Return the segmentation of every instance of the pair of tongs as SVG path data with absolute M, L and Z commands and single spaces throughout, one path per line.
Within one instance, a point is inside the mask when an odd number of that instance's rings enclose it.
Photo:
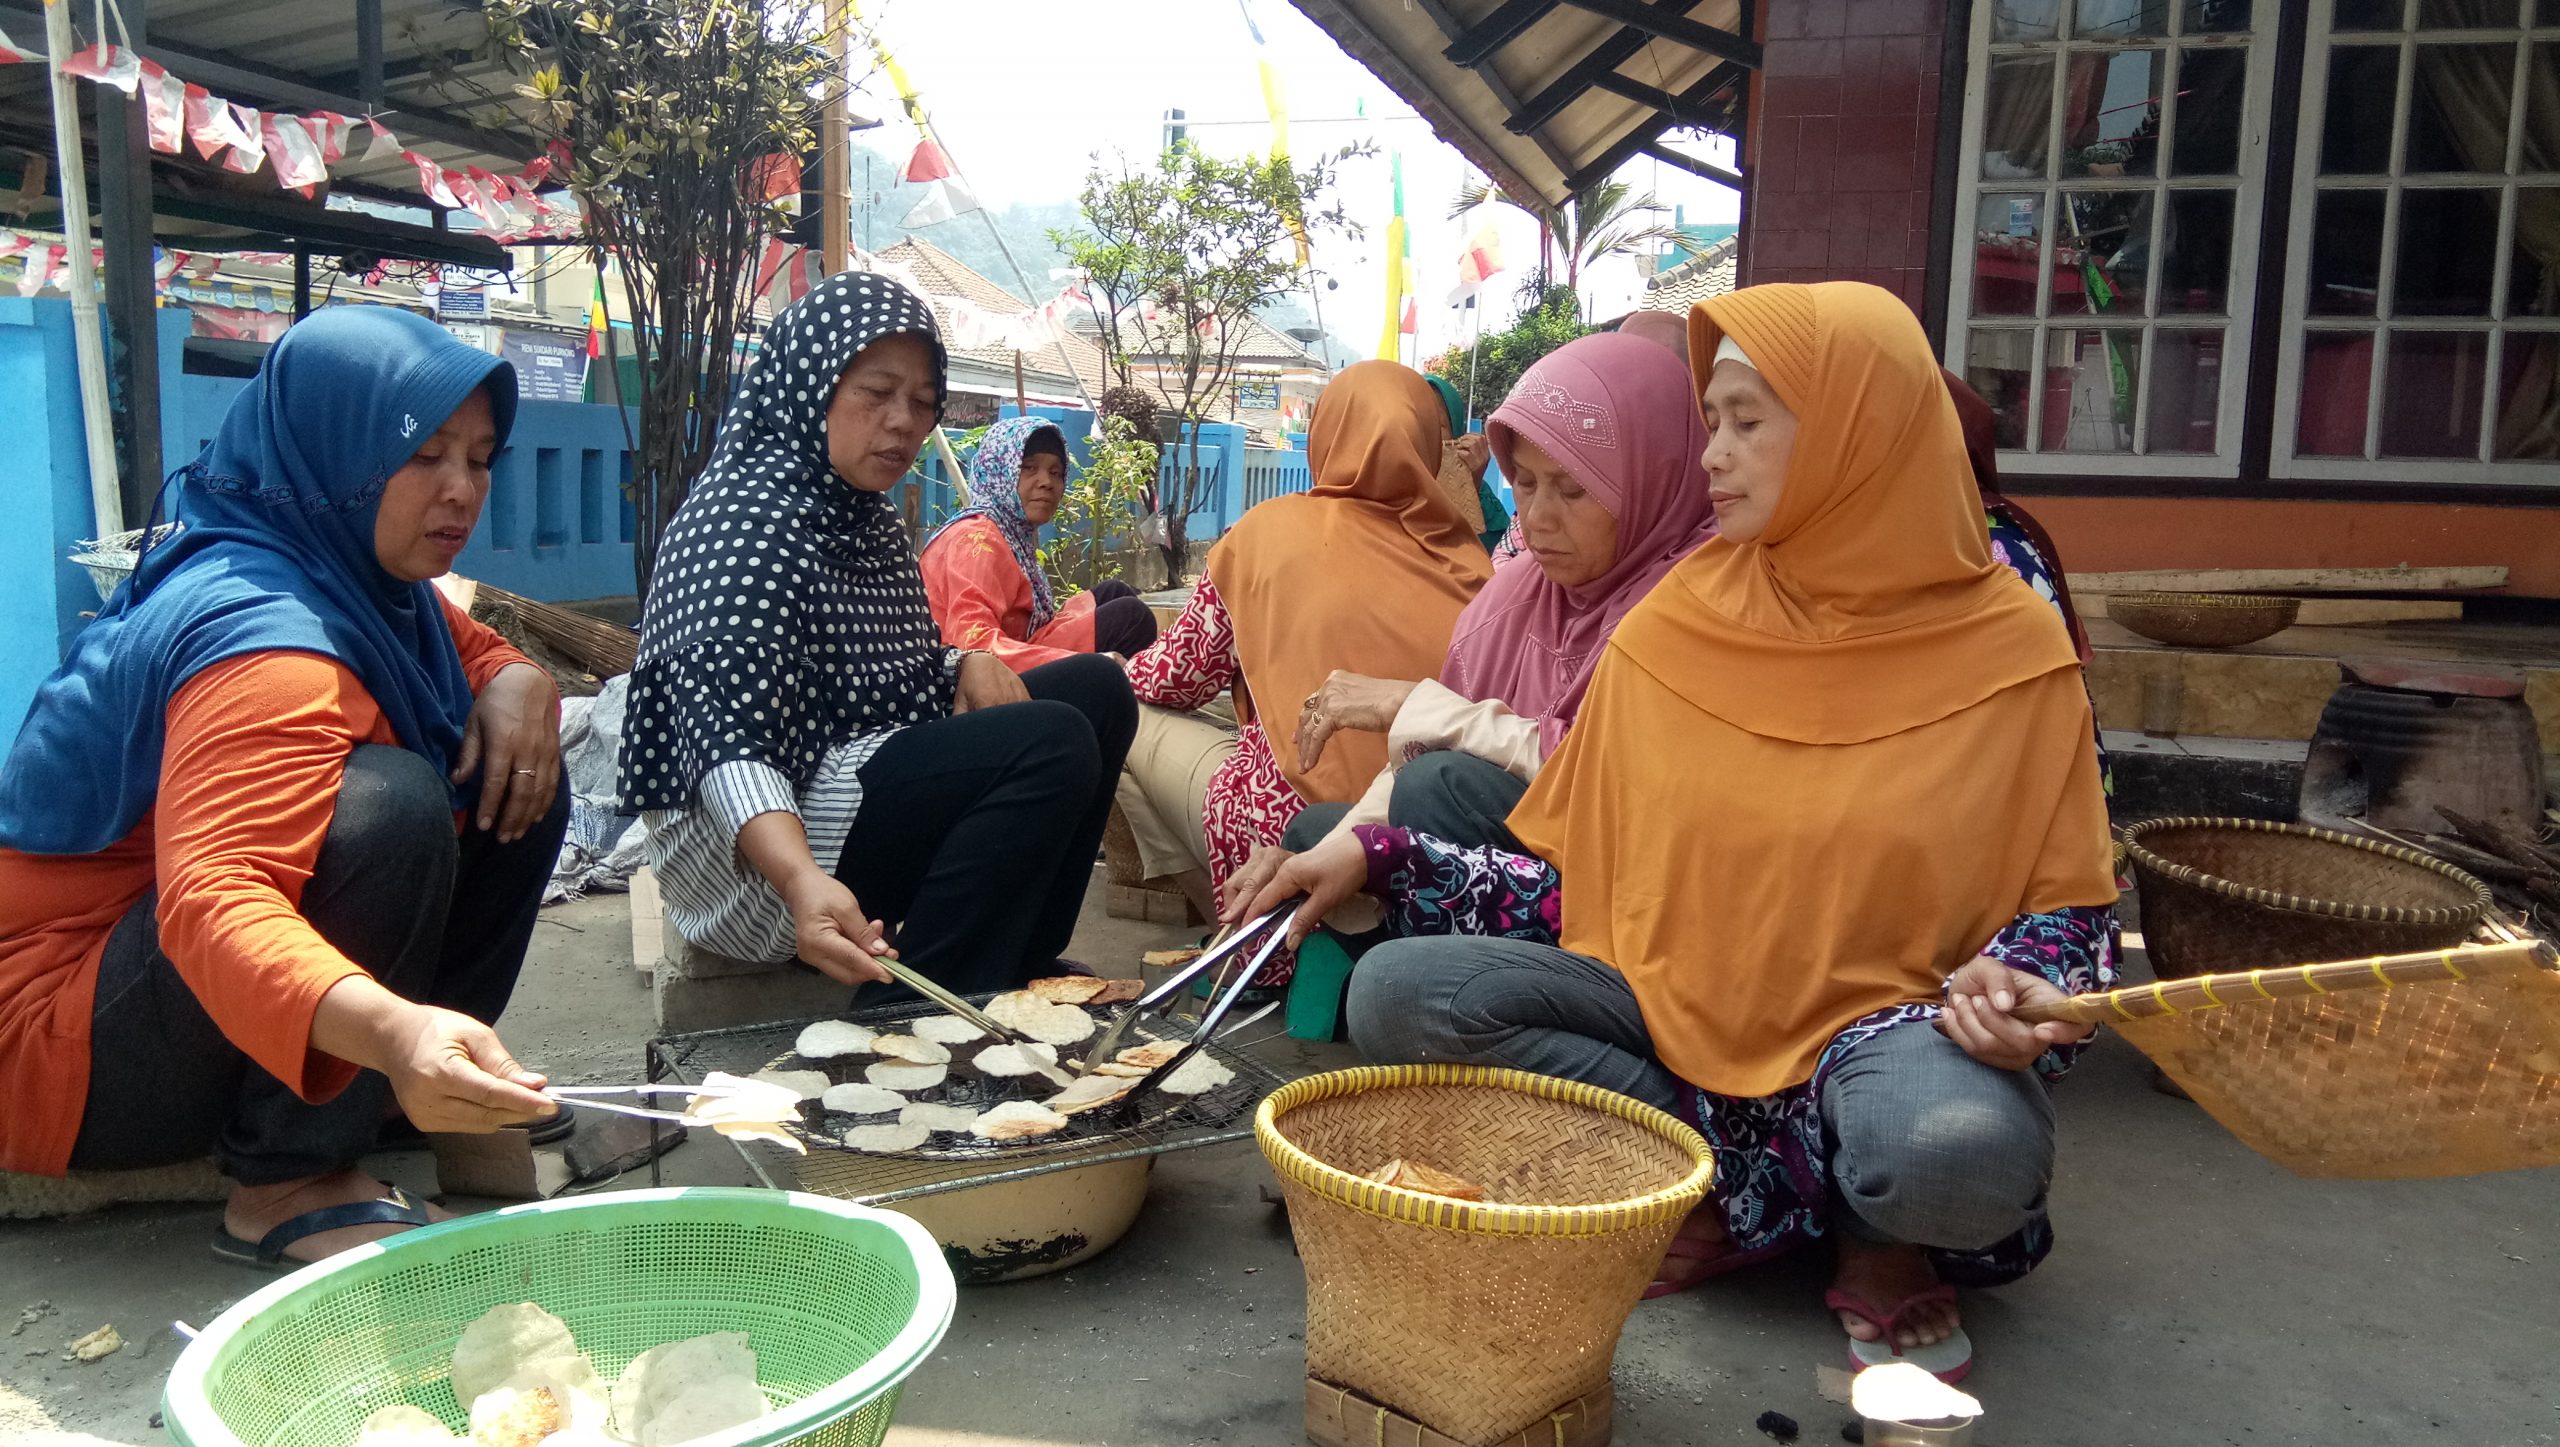
M 743 1088 L 724 1085 L 637 1084 L 627 1085 L 551 1086 L 538 1093 L 558 1104 L 651 1120 L 670 1122 L 690 1126 L 705 1123 L 689 1112 L 658 1110 L 595 1098 L 625 1095 L 679 1095 L 691 1098 L 724 1099 L 747 1093 Z
M 1130 1027 L 1145 1012 L 1182 991 L 1213 967 L 1219 969 L 1208 1005 L 1183 1050 L 1147 1075 L 1117 1104 L 1123 1112 L 1132 1111 L 1137 1100 L 1165 1080 L 1218 1034 L 1221 1024 L 1251 984 L 1286 941 L 1297 901 L 1293 899 L 1240 927 L 1122 1011 L 1075 1068 L 1086 1075 L 1115 1056 Z M 1256 944 L 1248 960 L 1244 951 Z
M 951 1013 L 1004 1042 L 1020 1045 L 1029 1045 L 1041 1043 L 1025 1033 L 1004 1025 L 961 997 L 945 989 L 922 974 L 888 956 L 870 955 L 871 959 L 897 980 Z

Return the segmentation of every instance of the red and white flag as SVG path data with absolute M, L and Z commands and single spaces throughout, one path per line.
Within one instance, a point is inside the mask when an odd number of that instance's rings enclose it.
M 903 218 L 902 225 L 909 230 L 952 219 L 956 216 L 980 209 L 980 203 L 955 174 L 932 181 L 924 199 Z
M 1458 281 L 1449 298 L 1450 304 L 1455 305 L 1475 295 L 1489 278 L 1505 269 L 1498 230 L 1488 218 L 1470 234 L 1458 259 Z
M 902 170 L 901 179 L 910 184 L 940 181 L 953 176 L 956 172 L 947 155 L 930 136 L 921 139 Z
M 156 63 L 147 60 L 141 63 L 141 93 L 144 99 L 150 147 L 164 154 L 180 154 L 185 140 L 187 99 L 185 83 Z
M 0 64 L 43 64 L 46 59 L 44 52 L 20 46 L 10 39 L 5 32 L 0 32 Z

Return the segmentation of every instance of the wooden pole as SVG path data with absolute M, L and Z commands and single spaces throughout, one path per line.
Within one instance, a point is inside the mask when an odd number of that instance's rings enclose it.
M 822 254 L 826 273 L 832 276 L 847 270 L 850 264 L 849 209 L 849 145 L 850 127 L 848 93 L 852 77 L 852 32 L 845 0 L 826 0 L 825 12 L 829 41 L 838 63 L 826 100 L 820 134 L 822 169 Z
M 1013 354 L 1014 379 L 1016 386 L 1018 412 L 1027 415 L 1028 409 L 1023 356 L 1019 350 L 1015 350 Z
M 83 145 L 74 80 L 62 67 L 77 55 L 77 42 L 63 0 L 53 0 L 44 7 L 58 170 L 63 204 L 61 228 L 65 238 L 77 368 L 96 538 L 105 540 L 124 530 L 123 509 L 98 304 L 98 271 L 93 258 Z

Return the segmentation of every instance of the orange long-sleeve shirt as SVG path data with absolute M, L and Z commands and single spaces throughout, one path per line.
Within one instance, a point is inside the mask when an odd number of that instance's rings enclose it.
M 347 1086 L 357 1067 L 311 1049 L 310 1026 L 322 995 L 361 968 L 326 942 L 297 912 L 324 841 L 348 754 L 359 743 L 397 743 L 372 696 L 345 666 L 315 654 L 278 651 L 243 655 L 204 669 L 168 704 L 160 790 L 155 807 L 118 843 L 90 855 L 30 855 L 0 848 L 0 1169 L 56 1175 L 66 1170 L 81 1126 L 90 1068 L 90 1028 L 101 955 L 115 924 L 157 882 L 160 945 L 219 1028 L 257 1064 L 308 1100 L 323 1100 Z M 447 603 L 444 608 L 474 692 L 523 655 Z
M 1095 649 L 1095 603 L 1090 593 L 1080 594 L 1060 607 L 1047 626 L 1035 633 L 1030 628 L 1033 587 L 996 525 L 986 517 L 972 517 L 945 529 L 927 547 L 919 560 L 931 609 L 948 646 L 992 652 L 1017 674 Z

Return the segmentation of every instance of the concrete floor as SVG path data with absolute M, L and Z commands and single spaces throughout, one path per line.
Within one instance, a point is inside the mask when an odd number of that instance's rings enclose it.
M 1987 1447 L 2099 1444 L 2560 1444 L 2560 1171 L 2427 1183 L 2300 1181 L 2253 1156 L 2190 1105 L 2154 1093 L 2141 1057 L 2112 1037 L 2092 1052 L 2063 1094 L 2063 1173 L 2054 1195 L 2060 1246 L 2046 1268 L 2016 1287 L 1967 1297 Z M 1201 1442 L 1273 1447 L 1300 1442 L 1302 1283 L 1280 1215 L 1257 1197 L 1269 1174 L 1250 1142 L 1164 1158 L 1142 1218 L 1117 1249 L 1057 1278 L 965 1292 L 951 1335 L 906 1391 L 892 1447 L 1177 1447 Z M 0 1444 L 73 1447 L 89 1439 L 140 1447 L 165 1440 L 151 1419 L 177 1344 L 172 1319 L 202 1323 L 265 1280 L 208 1256 L 213 1206 L 125 1207 L 74 1221 L 0 1223 L 0 1324 L 41 1300 L 54 1309 L 0 1342 Z M 1847 1411 L 1821 1394 L 1841 1338 L 1818 1302 L 1823 1262 L 1809 1257 L 1771 1265 L 1635 1311 L 1617 1357 L 1620 1444 L 1760 1443 L 1753 1419 L 1773 1408 L 1801 1421 L 1807 1443 L 1836 1442 Z M 611 896 L 549 910 L 506 1034 L 520 1056 L 563 1079 L 636 1079 L 649 996 L 630 964 L 623 901 Z M 1124 966 L 1179 934 L 1089 913 L 1075 952 L 1085 960 Z M 748 1175 L 726 1144 L 704 1139 L 667 1158 L 670 1182 L 743 1184 Z M 63 1343 L 103 1322 L 115 1324 L 129 1345 L 96 1366 L 61 1361 Z M 1301 1069 L 1348 1061 L 1348 1051 L 1272 1043 L 1275 1058 Z M 431 1190 L 432 1162 L 415 1154 L 378 1162 L 393 1179 Z

